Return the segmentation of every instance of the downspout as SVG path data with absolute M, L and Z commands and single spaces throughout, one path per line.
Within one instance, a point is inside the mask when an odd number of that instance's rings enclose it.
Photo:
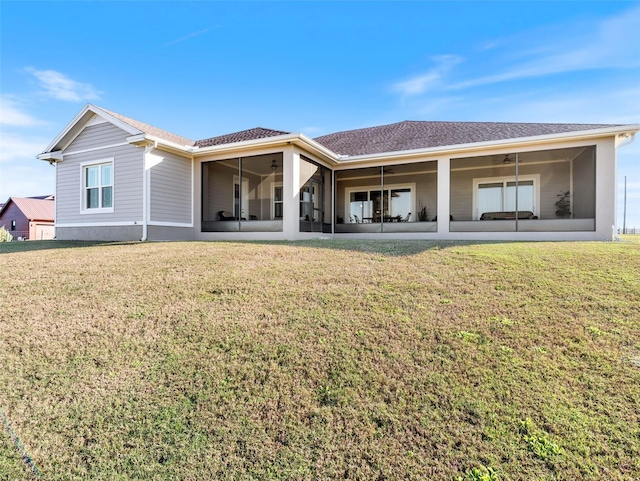
M 515 232 L 519 232 L 518 222 L 519 218 L 519 205 L 518 201 L 519 193 L 519 154 L 520 153 L 516 152 L 515 157 Z
M 153 142 L 145 147 L 143 158 L 143 182 L 142 186 L 143 196 L 143 210 L 142 233 L 141 242 L 147 241 L 148 237 L 149 208 L 150 200 L 150 168 L 147 156 L 151 151 L 157 147 L 157 142 Z

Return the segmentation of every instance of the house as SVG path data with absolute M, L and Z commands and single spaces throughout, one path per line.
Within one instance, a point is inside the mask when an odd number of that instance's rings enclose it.
M 54 196 L 41 196 L 25 198 L 10 197 L 6 203 L 0 208 L 0 227 L 4 227 L 15 239 L 30 240 L 54 239 L 54 217 L 55 205 Z
M 143 240 L 269 240 L 323 237 L 344 238 L 493 240 L 612 240 L 616 211 L 616 149 L 632 140 L 640 125 L 406 121 L 393 124 L 334 133 L 312 139 L 303 134 L 259 128 L 193 141 L 88 103 L 37 158 L 56 165 L 56 239 Z

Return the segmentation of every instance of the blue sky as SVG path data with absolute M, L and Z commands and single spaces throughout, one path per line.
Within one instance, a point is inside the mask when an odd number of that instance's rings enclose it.
M 189 138 L 198 139 L 258 126 L 304 133 L 312 137 L 337 131 L 409 120 L 507 121 L 530 122 L 640 123 L 640 1 L 364 2 L 265 2 L 157 2 L 147 1 L 39 2 L 2 0 L 0 8 L 0 202 L 11 196 L 41 195 L 54 192 L 53 167 L 35 158 L 88 101 Z M 640 227 L 640 139 L 618 151 L 619 225 L 622 221 L 622 182 L 627 175 L 627 225 Z

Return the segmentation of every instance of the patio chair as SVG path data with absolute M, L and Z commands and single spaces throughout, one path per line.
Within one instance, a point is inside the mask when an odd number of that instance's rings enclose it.
M 402 222 L 409 222 L 410 216 L 411 216 L 411 212 L 409 212 L 404 218 L 399 221 Z
M 219 211 L 218 214 L 218 220 L 221 221 L 229 221 L 238 220 L 231 212 L 225 211 Z
M 356 223 L 360 223 L 360 221 L 357 215 L 354 215 L 355 221 Z

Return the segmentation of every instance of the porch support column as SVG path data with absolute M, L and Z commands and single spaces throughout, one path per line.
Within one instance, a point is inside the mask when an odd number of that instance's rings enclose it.
M 300 154 L 291 146 L 287 146 L 283 152 L 283 237 L 288 240 L 293 240 L 299 238 L 299 203 L 300 181 Z
M 449 234 L 450 207 L 450 161 L 449 157 L 444 159 L 438 159 L 437 164 L 437 229 L 439 236 L 445 235 Z
M 611 240 L 614 235 L 616 220 L 616 184 L 617 180 L 616 163 L 616 148 L 614 139 L 600 140 L 596 145 L 595 154 L 596 160 L 595 164 L 596 198 L 595 211 L 596 233 L 597 238 L 603 240 Z

